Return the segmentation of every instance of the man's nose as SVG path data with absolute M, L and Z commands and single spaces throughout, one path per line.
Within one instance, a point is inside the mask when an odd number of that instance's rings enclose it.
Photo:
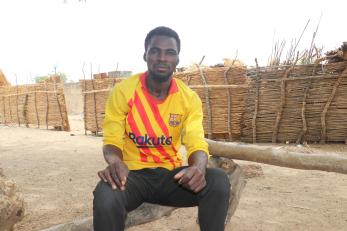
M 158 56 L 158 60 L 161 61 L 166 61 L 167 57 L 165 53 L 166 52 L 160 51 L 162 52 L 159 52 Z

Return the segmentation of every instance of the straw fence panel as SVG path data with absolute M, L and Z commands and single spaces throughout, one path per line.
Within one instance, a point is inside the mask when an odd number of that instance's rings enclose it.
M 102 131 L 103 122 L 105 111 L 105 106 L 106 102 L 109 92 L 113 87 L 117 83 L 123 80 L 125 78 L 105 78 L 101 79 L 85 80 L 80 80 L 80 84 L 82 91 L 83 96 L 84 114 L 85 132 L 89 131 L 95 134 Z
M 219 67 L 217 68 L 203 68 L 189 72 L 179 72 L 174 74 L 174 77 L 182 80 L 192 89 L 197 92 L 202 101 L 203 106 L 204 120 L 203 124 L 206 136 L 217 139 L 240 140 L 241 129 L 240 125 L 244 107 L 244 98 L 248 89 L 245 68 L 235 67 L 231 68 L 227 67 Z M 94 133 L 102 132 L 102 124 L 104 116 L 104 108 L 109 91 L 114 85 L 124 79 L 118 78 L 103 78 L 105 79 L 81 80 L 80 83 L 84 97 L 84 108 L 85 130 Z M 204 82 L 201 75 L 203 75 Z
M 288 66 L 274 67 L 265 67 L 252 69 L 248 70 L 248 74 L 251 80 L 250 87 L 246 100 L 246 104 L 245 111 L 243 115 L 242 141 L 249 142 L 322 142 L 344 142 L 347 136 L 347 121 L 345 117 L 347 113 L 347 62 L 341 62 L 322 65 L 304 65 L 292 67 Z
M 237 66 L 227 67 L 201 67 L 197 66 L 195 70 L 175 73 L 175 77 L 182 80 L 184 82 L 192 89 L 197 92 L 202 101 L 204 117 L 203 124 L 206 136 L 212 139 L 222 139 L 232 141 L 239 141 L 241 133 L 241 120 L 244 109 L 244 101 L 248 88 L 248 82 L 246 74 L 246 68 Z
M 9 87 L 0 87 L 0 123 L 8 125 L 13 124 L 23 125 L 27 127 L 53 127 L 57 129 L 68 131 L 70 130 L 67 114 L 62 84 L 58 83 L 57 84 L 51 83 L 40 83 L 42 84 L 26 85 L 21 85 Z

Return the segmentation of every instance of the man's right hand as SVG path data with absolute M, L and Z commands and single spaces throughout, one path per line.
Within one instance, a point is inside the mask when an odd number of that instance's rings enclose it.
M 103 151 L 104 157 L 109 166 L 104 169 L 104 170 L 98 172 L 98 176 L 105 182 L 108 182 L 114 190 L 118 188 L 122 190 L 124 190 L 129 171 L 122 159 L 122 151 L 118 148 L 112 145 L 104 145 L 103 147 Z
M 120 160 L 113 163 L 110 163 L 108 167 L 105 168 L 105 169 L 98 172 L 98 177 L 105 182 L 109 183 L 114 190 L 118 188 L 122 190 L 125 190 L 125 185 L 128 175 L 129 171 L 126 165 Z

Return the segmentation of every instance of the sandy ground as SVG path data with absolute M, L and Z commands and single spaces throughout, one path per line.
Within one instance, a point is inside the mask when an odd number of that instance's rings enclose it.
M 57 224 L 69 222 L 92 215 L 92 192 L 98 180 L 96 172 L 105 166 L 101 151 L 101 137 L 84 136 L 83 121 L 79 116 L 71 116 L 70 120 L 72 132 L 62 132 L 31 128 L 0 126 L 0 166 L 7 177 L 15 181 L 24 196 L 26 204 L 26 214 L 24 220 L 15 227 L 15 231 L 40 230 Z M 260 164 L 256 164 L 259 168 L 260 176 L 248 178 L 237 211 L 225 230 L 313 230 L 317 231 L 336 230 L 347 230 L 347 175 L 317 171 L 305 171 Z M 129 231 L 155 230 L 159 231 L 184 230 L 199 230 L 195 223 L 196 215 L 196 208 L 177 209 L 169 216 L 150 223 L 130 228 Z M 313 145 L 300 147 L 285 145 L 284 148 L 300 150 L 307 152 L 323 152 L 328 151 L 342 154 L 347 156 L 347 145 Z M 235 161 L 243 167 L 253 163 L 242 161 Z

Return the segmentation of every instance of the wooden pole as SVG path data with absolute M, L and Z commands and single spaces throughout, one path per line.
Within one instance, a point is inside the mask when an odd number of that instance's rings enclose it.
M 253 143 L 255 143 L 257 142 L 256 133 L 257 133 L 256 122 L 259 106 L 259 93 L 260 83 L 259 68 L 257 58 L 255 58 L 256 68 L 256 78 L 255 83 L 256 87 L 255 91 L 256 89 L 254 104 L 254 113 L 252 119 L 252 139 Z
M 84 89 L 82 90 L 83 99 L 84 105 L 83 103 L 84 119 L 84 127 L 85 135 L 87 135 L 87 121 L 86 123 L 87 117 L 87 110 L 86 112 L 87 107 L 86 102 L 87 104 L 86 99 L 87 95 L 85 94 L 83 94 L 83 92 L 87 91 L 86 86 L 86 81 L 84 69 L 85 65 L 85 63 L 83 63 L 82 71 L 84 79 Z
M 98 123 L 97 114 L 96 99 L 96 94 L 94 91 L 93 96 L 94 110 L 94 114 L 96 129 L 95 134 L 97 137 L 99 128 Z M 92 90 L 95 91 L 94 81 L 92 71 L 92 63 L 91 66 L 91 76 Z
M 342 48 L 343 56 L 343 60 L 347 61 L 347 42 L 343 42 Z
M 48 131 L 48 125 L 49 119 L 48 121 L 49 111 L 49 98 L 48 93 L 47 84 L 46 82 L 44 83 L 46 94 L 46 128 Z
M 18 106 L 19 108 L 18 101 L 18 88 L 17 79 L 17 75 L 15 75 L 16 77 L 16 112 L 18 124 L 19 126 L 21 125 L 19 115 L 19 111 Z
M 37 96 L 36 87 L 36 83 L 34 86 L 34 103 L 35 111 L 37 122 L 37 127 L 40 128 L 40 121 L 37 105 Z
M 277 147 L 253 145 L 254 144 L 242 144 L 231 142 L 228 143 L 215 141 L 206 139 L 209 145 L 210 154 L 214 156 L 224 157 L 234 159 L 250 161 L 284 167 L 308 170 L 317 170 L 347 174 L 347 157 L 341 156 L 334 154 L 327 154 L 305 153 L 291 152 Z
M 232 141 L 232 128 L 231 113 L 232 105 L 231 101 L 232 101 L 231 97 L 231 93 L 230 89 L 227 89 L 227 113 L 228 111 L 227 118 L 227 124 L 229 139 L 229 141 Z M 232 69 L 232 66 L 230 66 L 224 73 L 223 78 L 224 76 L 224 83 L 225 85 L 229 85 L 229 82 L 227 76 L 228 72 Z M 234 60 L 235 62 L 235 59 Z
M 347 67 L 342 73 L 335 83 L 332 91 L 331 94 L 330 94 L 326 104 L 325 105 L 321 115 L 321 123 L 322 127 L 321 134 L 320 143 L 324 144 L 326 141 L 326 115 L 331 103 L 335 96 L 338 88 L 342 80 L 342 78 L 346 76 L 347 74 Z
M 5 96 L 1 97 L 3 98 L 3 114 L 4 112 L 3 120 L 3 124 L 7 125 L 6 124 L 6 109 L 5 100 Z
M 199 69 L 200 75 L 202 82 L 203 86 L 205 86 L 204 88 L 205 98 L 205 102 L 207 111 L 208 123 L 208 138 L 212 139 L 212 113 L 210 105 L 209 96 L 209 91 L 206 79 L 203 73 L 203 71 L 199 65 L 197 65 L 198 69 Z

